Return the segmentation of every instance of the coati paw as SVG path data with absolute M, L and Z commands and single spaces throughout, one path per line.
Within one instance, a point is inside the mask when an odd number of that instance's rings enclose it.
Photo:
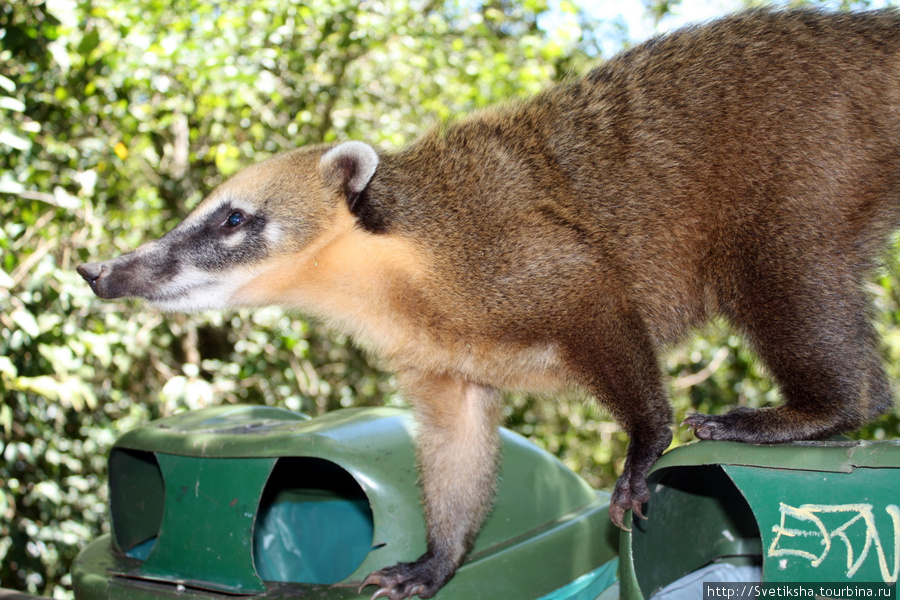
M 711 415 L 707 415 L 703 413 L 696 412 L 688 415 L 683 421 L 682 425 L 686 426 L 693 431 L 694 435 L 699 439 L 706 440 L 724 439 L 722 430 L 726 429 L 721 422 L 721 420 Z
M 646 519 L 642 509 L 643 504 L 649 500 L 650 494 L 646 484 L 645 476 L 635 476 L 626 471 L 617 481 L 610 501 L 609 510 L 610 518 L 614 525 L 625 531 L 631 531 L 624 524 L 624 515 L 627 510 L 631 510 L 634 515 L 642 519 Z
M 402 563 L 373 572 L 367 576 L 360 586 L 359 591 L 370 585 L 377 585 L 378 589 L 372 595 L 371 600 L 382 597 L 391 600 L 404 600 L 416 595 L 423 599 L 431 598 L 449 579 L 453 573 L 445 574 L 446 570 L 437 565 L 435 560 L 430 558 L 427 554 L 414 563 Z
M 690 429 L 699 440 L 717 440 L 736 441 L 748 443 L 756 443 L 762 441 L 767 441 L 763 435 L 766 429 L 752 422 L 760 420 L 762 413 L 750 408 L 738 407 L 723 415 L 708 415 L 697 412 L 688 415 L 682 423 Z

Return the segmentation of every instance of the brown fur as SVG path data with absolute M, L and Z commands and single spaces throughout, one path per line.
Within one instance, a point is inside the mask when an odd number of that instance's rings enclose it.
M 640 513 L 648 468 L 671 441 L 669 409 L 658 363 L 659 353 L 714 316 L 723 316 L 745 335 L 782 389 L 785 402 L 779 407 L 688 418 L 698 437 L 756 442 L 814 439 L 859 426 L 890 408 L 890 394 L 862 285 L 890 232 L 900 224 L 900 17 L 893 11 L 856 14 L 749 12 L 649 41 L 609 61 L 586 76 L 551 88 L 529 101 L 484 111 L 436 129 L 397 153 L 378 153 L 360 143 L 298 150 L 258 165 L 224 184 L 180 227 L 142 251 L 79 269 L 101 297 L 142 296 L 167 307 L 217 306 L 210 288 L 228 305 L 279 304 L 325 319 L 389 361 L 420 419 L 419 453 L 428 529 L 428 552 L 418 560 L 374 572 L 365 582 L 392 599 L 434 595 L 461 563 L 491 504 L 497 459 L 498 390 L 553 391 L 574 387 L 595 395 L 632 437 L 623 475 L 617 482 L 610 513 L 619 526 L 627 509 Z M 203 278 L 215 271 L 215 285 Z

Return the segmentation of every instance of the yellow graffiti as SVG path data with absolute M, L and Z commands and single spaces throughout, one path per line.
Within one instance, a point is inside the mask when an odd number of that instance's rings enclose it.
M 792 556 L 809 560 L 812 567 L 818 567 L 826 558 L 837 540 L 842 541 L 846 549 L 846 577 L 852 578 L 869 556 L 870 551 L 874 546 L 883 580 L 888 583 L 896 583 L 900 572 L 900 508 L 893 504 L 886 506 L 886 511 L 891 518 L 893 526 L 893 565 L 889 566 L 885 551 L 874 518 L 873 505 L 863 503 L 834 505 L 804 504 L 796 508 L 780 502 L 781 523 L 771 528 L 775 536 L 768 550 L 768 557 Z M 791 540 L 821 538 L 822 551 L 817 554 L 797 547 L 791 548 Z M 845 515 L 849 518 L 839 526 L 829 531 L 820 515 L 826 514 Z M 864 535 L 856 534 L 851 536 L 848 530 L 857 523 L 864 528 Z M 863 540 L 862 548 L 856 551 L 853 542 Z M 795 520 L 791 527 L 786 526 L 788 519 Z

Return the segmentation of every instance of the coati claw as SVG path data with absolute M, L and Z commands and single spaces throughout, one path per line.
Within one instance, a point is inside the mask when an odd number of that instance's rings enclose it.
M 380 586 L 373 594 L 370 600 L 374 600 L 378 598 L 387 598 L 390 600 L 403 600 L 417 594 L 419 590 L 404 590 L 398 589 L 390 585 L 385 585 L 380 572 L 374 572 L 367 576 L 360 586 L 357 592 L 362 593 L 363 589 L 370 585 L 376 585 Z
M 617 527 L 628 533 L 632 530 L 624 525 L 624 520 L 625 508 L 622 507 L 615 503 L 611 502 L 609 506 L 609 513 L 611 522 Z
M 643 502 L 634 502 L 632 508 L 633 515 L 635 515 L 639 518 L 643 520 L 647 520 L 647 517 L 643 513 Z
M 643 514 L 643 504 L 648 500 L 650 495 L 646 485 L 645 476 L 634 478 L 627 470 L 616 482 L 614 491 L 610 501 L 609 510 L 610 518 L 614 525 L 625 531 L 631 531 L 624 524 L 624 515 L 627 510 L 631 510 L 633 515 L 645 520 L 648 518 Z
M 422 599 L 431 598 L 446 582 L 446 578 L 436 578 L 432 576 L 428 562 L 417 561 L 413 563 L 402 563 L 371 573 L 364 579 L 359 588 L 359 592 L 369 585 L 376 585 L 380 587 L 371 595 L 371 600 L 382 597 L 391 600 L 404 600 L 417 596 Z
M 687 427 L 692 430 L 694 434 L 697 438 L 702 440 L 715 439 L 715 428 L 710 416 L 703 413 L 695 412 L 690 414 L 682 421 L 682 425 Z
M 624 515 L 627 510 L 631 510 L 633 515 L 641 519 L 646 520 L 647 518 L 643 513 L 642 507 L 644 503 L 634 499 L 630 504 L 622 505 L 612 500 L 609 506 L 609 513 L 611 522 L 617 527 L 629 533 L 632 530 L 624 525 Z

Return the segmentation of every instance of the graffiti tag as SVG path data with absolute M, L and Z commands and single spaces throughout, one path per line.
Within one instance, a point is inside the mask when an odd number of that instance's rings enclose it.
M 900 508 L 892 504 L 885 507 L 893 526 L 893 560 L 891 564 L 875 522 L 873 506 L 865 503 L 832 505 L 816 504 L 803 504 L 797 508 L 780 502 L 781 521 L 771 529 L 776 534 L 768 550 L 768 557 L 796 557 L 810 560 L 811 567 L 819 567 L 829 554 L 839 552 L 836 548 L 844 547 L 846 551 L 846 577 L 852 578 L 869 557 L 873 547 L 883 580 L 888 583 L 896 583 L 900 572 Z M 817 548 L 813 540 L 819 540 L 821 547 Z

